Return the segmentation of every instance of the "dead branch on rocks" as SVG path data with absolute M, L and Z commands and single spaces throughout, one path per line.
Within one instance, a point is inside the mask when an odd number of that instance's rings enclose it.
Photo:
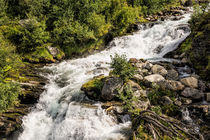
M 150 136 L 155 140 L 164 136 L 167 136 L 171 138 L 175 138 L 178 137 L 182 139 L 186 139 L 199 140 L 199 138 L 201 135 L 201 134 L 195 131 L 192 127 L 192 126 L 187 125 L 178 120 L 162 114 L 161 115 L 157 114 L 156 113 L 149 110 L 145 110 L 145 111 L 140 112 L 139 116 L 134 119 L 133 122 L 133 128 L 135 132 L 133 133 L 135 133 L 134 137 L 138 135 L 138 131 L 137 133 L 138 128 L 140 125 L 143 126 L 143 127 Z

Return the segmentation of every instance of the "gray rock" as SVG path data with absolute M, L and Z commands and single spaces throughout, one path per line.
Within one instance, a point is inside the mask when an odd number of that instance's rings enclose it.
M 133 76 L 133 79 L 137 81 L 138 82 L 142 81 L 143 80 L 143 76 L 139 74 L 137 74 Z
M 188 105 L 192 103 L 192 100 L 187 98 L 183 98 L 182 96 L 181 100 L 182 104 L 187 105 Z
M 176 91 L 183 90 L 185 86 L 180 82 L 179 81 L 169 80 L 163 80 L 165 81 L 161 81 L 157 83 L 162 89 L 167 89 Z
M 204 93 L 203 92 L 196 89 L 187 87 L 187 88 L 184 89 L 181 93 L 182 96 L 192 99 L 197 99 L 195 100 L 202 99 L 204 97 Z
M 141 90 L 142 89 L 139 84 L 138 84 L 135 82 L 131 80 L 130 79 L 127 83 L 127 85 L 129 85 L 133 91 Z
M 55 47 L 47 46 L 47 48 L 50 53 L 53 57 L 57 57 L 56 56 L 59 52 L 59 50 Z
M 196 78 L 192 77 L 186 77 L 188 78 L 184 78 L 180 80 L 184 85 L 194 88 L 198 88 L 198 80 Z
M 122 79 L 121 79 L 117 77 L 110 77 L 107 79 L 106 80 L 102 89 L 102 95 L 101 97 L 105 100 L 111 100 L 116 96 L 118 92 L 117 90 L 121 88 L 123 86 L 123 82 Z
M 144 63 L 143 67 L 148 70 L 150 70 L 152 68 L 153 64 L 151 64 L 151 63 L 147 61 L 147 62 Z
M 152 82 L 157 82 L 165 80 L 165 79 L 162 75 L 158 74 L 151 74 L 153 75 L 145 76 L 144 78 L 145 82 L 154 83 Z
M 161 99 L 161 103 L 164 105 L 168 105 L 173 104 L 173 101 L 167 96 L 163 96 Z
M 170 80 L 178 80 L 179 76 L 178 72 L 176 70 L 172 69 L 170 70 L 168 70 L 167 77 L 166 78 Z
M 157 65 L 153 65 L 152 70 L 153 73 L 155 74 L 159 74 L 163 76 L 167 75 L 168 72 L 167 71 L 164 67 L 156 64 Z

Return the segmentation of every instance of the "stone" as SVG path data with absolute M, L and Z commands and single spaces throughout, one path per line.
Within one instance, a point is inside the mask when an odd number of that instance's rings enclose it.
M 185 86 L 180 82 L 179 81 L 169 80 L 163 80 L 165 81 L 161 81 L 157 83 L 162 89 L 167 89 L 177 91 L 183 90 Z
M 164 105 L 168 105 L 173 104 L 173 101 L 167 96 L 163 96 L 161 99 L 161 103 Z
M 144 78 L 145 82 L 154 83 L 152 82 L 157 82 L 165 80 L 165 79 L 162 75 L 158 74 L 153 74 L 151 75 L 145 76 Z
M 138 63 L 139 62 L 138 59 L 134 58 L 130 58 L 129 62 L 132 63 Z
M 145 75 L 149 74 L 148 73 L 148 70 L 146 69 L 142 69 L 142 73 Z
M 164 67 L 156 64 L 157 65 L 153 65 L 152 70 L 153 73 L 155 74 L 159 74 L 163 76 L 167 75 L 168 72 L 167 71 Z
M 47 48 L 50 53 L 53 57 L 57 57 L 56 56 L 59 52 L 59 50 L 55 47 L 47 46 Z
M 197 89 L 187 87 L 187 88 L 184 89 L 181 93 L 181 95 L 187 98 L 193 99 L 194 100 L 198 100 L 203 98 L 204 97 L 204 93 L 201 91 L 200 91 Z
M 184 78 L 180 80 L 184 85 L 194 88 L 198 88 L 198 80 L 196 78 L 192 77 L 186 77 L 188 78 Z
M 192 103 L 192 100 L 187 98 L 183 98 L 182 96 L 181 100 L 182 104 L 187 105 L 188 105 Z
M 176 70 L 172 69 L 170 71 L 169 69 L 166 77 L 168 80 L 178 80 L 179 76 L 178 72 Z
M 184 6 L 192 6 L 193 4 L 192 0 L 187 0 L 184 4 Z
M 210 93 L 206 93 L 206 101 L 209 102 L 210 102 Z
M 144 69 L 150 70 L 152 68 L 153 64 L 151 64 L 151 63 L 147 61 L 147 62 L 144 63 L 143 68 L 146 68 Z
M 140 90 L 142 89 L 139 84 L 138 84 L 131 80 L 130 79 L 127 83 L 127 85 L 129 85 L 133 91 Z
M 118 91 L 117 90 L 121 88 L 123 86 L 123 82 L 122 79 L 121 79 L 118 77 L 110 77 L 106 79 L 104 85 L 102 89 L 101 95 L 102 99 L 107 100 L 112 100 L 118 93 Z
M 188 59 L 187 58 L 183 58 L 181 61 L 181 63 L 185 64 L 188 63 Z
M 177 99 L 174 103 L 175 105 L 180 106 L 182 105 L 182 102 L 178 100 Z
M 133 77 L 134 80 L 138 82 L 142 81 L 143 80 L 143 76 L 139 74 L 135 74 Z

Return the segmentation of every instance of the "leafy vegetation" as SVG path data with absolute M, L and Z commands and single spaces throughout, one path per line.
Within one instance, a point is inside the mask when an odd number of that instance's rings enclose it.
M 191 35 L 183 42 L 180 48 L 180 52 L 185 52 L 192 63 L 192 64 L 195 69 L 200 75 L 203 79 L 210 81 L 210 57 L 209 53 L 210 35 L 209 33 L 210 29 L 210 22 L 209 24 L 210 18 L 210 11 L 207 11 L 205 10 L 207 6 L 208 5 L 204 4 L 200 7 L 201 6 L 196 6 L 192 18 L 189 23 L 192 31 Z
M 94 48 L 107 43 L 107 36 L 112 37 L 118 36 L 124 34 L 129 26 L 137 21 L 142 21 L 142 16 L 149 14 L 155 13 L 163 9 L 170 4 L 177 3 L 177 0 L 112 0 L 105 0 L 107 1 L 98 0 L 94 1 L 90 0 L 82 0 L 78 1 L 72 0 L 56 0 L 52 1 L 48 0 L 39 0 L 35 1 L 31 0 L 7 0 L 9 1 L 0 0 L 0 25 L 6 25 L 5 29 L 6 35 L 17 47 L 18 52 L 21 53 L 35 51 L 37 46 L 41 46 L 46 43 L 51 43 L 55 46 L 59 46 L 65 53 L 67 57 L 71 57 L 73 54 L 77 54 L 94 47 Z M 104 43 L 98 41 L 102 39 Z
M 136 68 L 131 65 L 128 61 L 126 57 L 126 55 L 121 55 L 121 56 L 117 54 L 115 54 L 114 58 L 112 55 L 111 58 L 112 62 L 111 63 L 111 68 L 113 68 L 113 69 L 112 73 L 116 75 L 120 75 L 118 76 L 125 81 L 126 81 L 134 76 Z

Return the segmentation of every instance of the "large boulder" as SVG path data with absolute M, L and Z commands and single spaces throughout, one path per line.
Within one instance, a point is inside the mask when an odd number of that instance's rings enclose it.
M 198 80 L 196 78 L 192 77 L 186 77 L 188 78 L 184 78 L 180 80 L 183 84 L 192 88 L 198 88 Z
M 182 96 L 195 100 L 203 99 L 204 95 L 204 93 L 203 92 L 196 89 L 187 87 L 187 88 L 184 89 L 181 93 Z
M 120 89 L 123 85 L 123 80 L 118 77 L 110 77 L 106 79 L 103 87 L 102 90 L 101 94 L 102 94 L 101 96 L 103 100 L 107 100 L 109 101 L 115 98 L 118 93 L 118 89 Z
M 156 64 L 157 65 L 153 65 L 151 71 L 152 69 L 153 74 L 159 74 L 163 76 L 166 76 L 168 72 L 167 71 L 164 67 Z
M 158 82 L 158 85 L 163 89 L 167 89 L 176 91 L 183 90 L 185 86 L 180 82 L 179 81 L 169 80 L 166 80 Z
M 156 82 L 154 83 L 161 81 L 165 80 L 165 79 L 162 75 L 158 74 L 153 74 L 151 75 L 145 76 L 144 78 L 145 82 L 150 83 Z

